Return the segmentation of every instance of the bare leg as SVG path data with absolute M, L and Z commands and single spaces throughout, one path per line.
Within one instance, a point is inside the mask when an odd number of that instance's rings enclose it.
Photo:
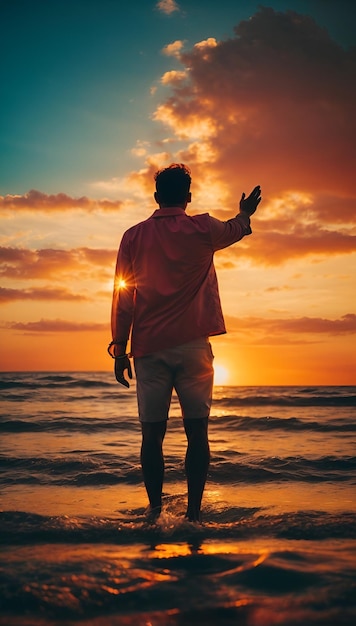
M 208 417 L 201 419 L 184 419 L 184 425 L 188 443 L 185 461 L 185 466 L 188 489 L 188 504 L 186 516 L 190 521 L 201 521 L 200 511 L 202 498 L 208 471 L 210 459 L 210 452 L 208 438 Z
M 157 518 L 161 512 L 162 500 L 162 491 L 164 472 L 163 442 L 166 431 L 167 421 L 163 421 L 150 423 L 146 422 L 141 423 L 142 431 L 141 464 L 143 474 L 144 482 L 149 500 L 151 512 L 151 518 Z

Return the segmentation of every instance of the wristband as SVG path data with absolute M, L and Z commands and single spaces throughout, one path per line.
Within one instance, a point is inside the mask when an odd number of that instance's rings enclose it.
M 111 341 L 109 345 L 108 346 L 107 350 L 109 355 L 113 358 L 118 358 L 114 356 L 111 351 L 112 346 L 117 345 L 126 346 L 126 343 L 128 342 L 122 341 Z M 125 356 L 124 354 L 123 356 Z

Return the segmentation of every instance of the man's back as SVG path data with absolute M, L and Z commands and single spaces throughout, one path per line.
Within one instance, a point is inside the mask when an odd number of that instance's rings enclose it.
M 260 188 L 256 187 L 247 199 L 242 193 L 239 214 L 225 222 L 216 219 L 207 214 L 188 216 L 185 211 L 191 200 L 190 185 L 191 180 L 189 168 L 181 164 L 173 164 L 155 174 L 156 188 L 155 199 L 160 208 L 155 211 L 151 217 L 126 231 L 122 239 L 118 254 L 112 308 L 112 334 L 114 343 L 125 347 L 131 331 L 131 352 L 134 357 L 141 357 L 161 349 L 171 348 L 196 339 L 226 332 L 222 312 L 216 275 L 213 263 L 214 252 L 231 245 L 252 232 L 250 226 L 250 217 L 260 201 Z
M 219 300 L 216 296 L 217 292 L 217 283 L 213 261 L 214 247 L 208 214 L 190 217 L 179 207 L 159 209 L 147 220 L 129 229 L 124 235 L 118 262 L 117 272 L 129 283 L 133 284 L 135 289 L 135 305 L 133 321 L 132 351 L 135 356 L 140 356 L 162 348 L 167 348 L 203 336 L 225 332 L 224 324 Z

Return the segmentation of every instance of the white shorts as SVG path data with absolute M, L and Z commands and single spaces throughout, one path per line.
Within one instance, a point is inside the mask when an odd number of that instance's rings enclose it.
M 141 357 L 135 357 L 134 362 L 137 384 L 137 396 L 140 422 L 155 422 L 167 420 L 170 406 L 173 388 L 176 392 L 180 403 L 183 419 L 190 419 L 204 418 L 209 416 L 212 400 L 213 378 L 213 354 L 209 340 L 204 337 L 176 347 L 163 350 Z

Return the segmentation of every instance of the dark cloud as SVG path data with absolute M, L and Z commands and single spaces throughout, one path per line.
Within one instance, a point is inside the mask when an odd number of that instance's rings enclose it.
M 356 91 L 356 56 L 354 50 L 346 50 L 333 41 L 326 31 L 315 23 L 312 18 L 289 11 L 282 13 L 269 8 L 261 8 L 254 16 L 236 26 L 234 37 L 211 46 L 197 45 L 190 51 L 180 55 L 181 62 L 189 71 L 189 81 L 185 85 L 172 87 L 172 95 L 156 110 L 156 118 L 170 126 L 176 136 L 190 138 L 195 128 L 197 141 L 203 140 L 214 156 L 202 165 L 192 148 L 182 154 L 207 182 L 210 176 L 216 176 L 227 184 L 233 203 L 242 190 L 259 182 L 267 195 L 286 189 L 298 189 L 337 196 L 353 195 Z
M 319 194 L 313 198 L 312 203 L 305 212 L 309 218 L 319 222 L 337 224 L 355 224 L 356 220 L 356 198 L 354 195 L 350 196 L 345 196 L 341 194 L 339 196 Z

